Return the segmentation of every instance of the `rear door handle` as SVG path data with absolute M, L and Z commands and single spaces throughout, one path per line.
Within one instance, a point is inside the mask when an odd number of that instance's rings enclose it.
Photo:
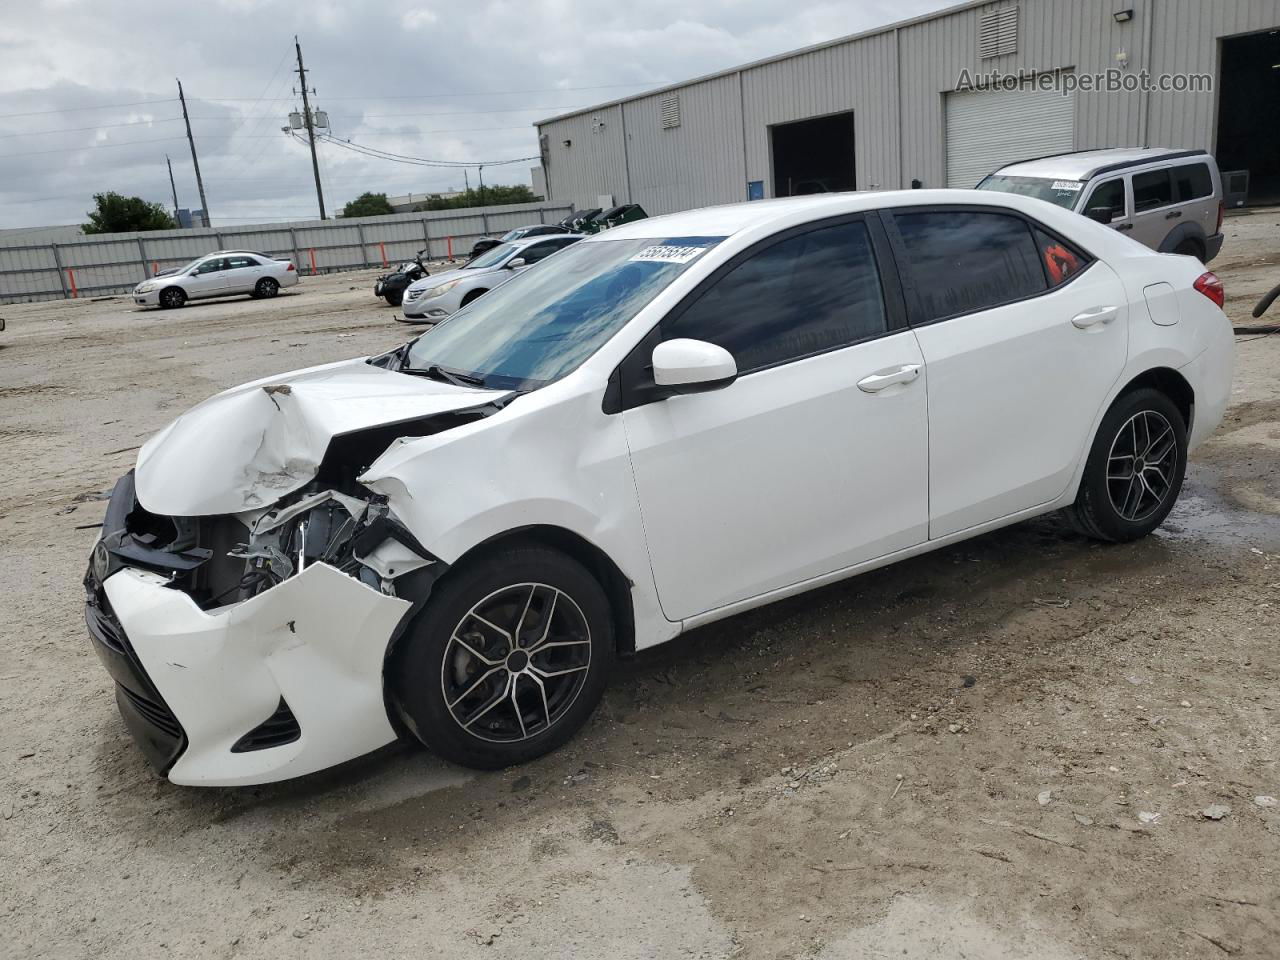
M 1173 219 L 1182 217 L 1182 212 L 1175 210 L 1176 211 L 1171 211 L 1166 214 L 1165 219 Z
M 858 388 L 864 392 L 874 394 L 896 384 L 908 384 L 918 378 L 921 368 L 919 364 L 906 364 L 895 368 L 889 368 L 879 371 L 862 379 L 857 382 Z
M 1079 329 L 1085 329 L 1110 323 L 1118 314 L 1118 306 L 1100 306 L 1083 311 L 1072 318 L 1072 324 Z

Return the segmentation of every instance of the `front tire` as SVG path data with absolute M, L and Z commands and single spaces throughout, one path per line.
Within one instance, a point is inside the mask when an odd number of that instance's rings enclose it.
M 255 286 L 253 294 L 254 298 L 265 299 L 273 298 L 279 293 L 279 284 L 274 278 L 266 277 L 259 280 Z
M 158 297 L 159 306 L 163 309 L 167 309 L 180 308 L 186 303 L 187 297 L 185 293 L 181 288 L 175 287 L 170 287 L 161 291 Z
M 602 696 L 614 659 L 614 637 L 610 603 L 601 585 L 581 564 L 565 554 L 538 545 L 506 547 L 447 573 L 408 632 L 389 669 L 388 686 L 404 722 L 424 744 L 446 760 L 477 769 L 495 769 L 532 760 L 561 746 L 586 722 Z
M 459 309 L 468 305 L 488 291 L 484 289 L 470 291 L 466 294 L 461 301 Z
M 1120 397 L 1104 417 L 1094 440 L 1075 505 L 1070 508 L 1070 516 L 1079 530 L 1089 537 L 1110 542 L 1127 542 L 1146 536 L 1162 523 L 1178 498 L 1185 474 L 1187 453 L 1187 427 L 1180 410 L 1167 395 L 1153 388 L 1140 388 Z

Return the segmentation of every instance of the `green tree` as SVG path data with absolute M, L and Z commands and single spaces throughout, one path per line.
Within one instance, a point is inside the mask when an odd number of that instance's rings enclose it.
M 127 197 L 111 191 L 94 195 L 96 209 L 87 213 L 89 222 L 81 226 L 84 234 L 100 234 L 171 229 L 176 228 L 177 224 L 165 209 L 159 204 L 146 201 L 139 197 Z
M 470 189 L 453 197 L 431 197 L 426 202 L 415 207 L 415 211 L 431 211 L 483 206 L 533 202 L 540 199 L 529 187 L 522 185 L 487 185 L 482 189 Z
M 346 204 L 343 210 L 343 218 L 370 216 L 391 214 L 395 212 L 389 202 L 385 193 L 376 193 L 366 192 Z

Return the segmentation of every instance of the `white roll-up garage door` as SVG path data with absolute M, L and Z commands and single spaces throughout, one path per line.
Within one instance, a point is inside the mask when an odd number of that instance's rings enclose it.
M 985 176 L 1002 165 L 1018 160 L 1072 151 L 1074 147 L 1074 97 L 1051 90 L 1016 89 L 948 92 L 945 96 L 947 186 L 954 188 L 972 188 Z

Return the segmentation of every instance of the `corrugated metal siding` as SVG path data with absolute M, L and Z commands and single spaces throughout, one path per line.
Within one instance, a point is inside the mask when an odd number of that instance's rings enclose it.
M 467 253 L 476 238 L 531 223 L 558 221 L 570 211 L 567 204 L 530 203 L 453 211 L 440 211 L 327 221 L 309 221 L 218 229 L 192 229 L 82 237 L 58 244 L 21 242 L 25 237 L 0 238 L 0 302 L 61 298 L 72 282 L 84 296 L 126 291 L 156 271 L 182 265 L 215 249 L 247 249 L 294 260 L 302 272 L 310 272 L 313 255 L 316 269 L 322 272 L 382 265 L 384 253 L 388 264 L 409 258 L 428 245 L 430 258 L 443 258 L 449 251 L 449 237 L 456 256 Z
M 891 32 L 862 39 L 847 44 L 821 49 L 784 60 L 755 67 L 742 73 L 748 180 L 765 180 L 766 196 L 774 196 L 769 127 L 776 124 L 851 110 L 855 113 L 855 172 L 858 189 L 883 188 L 897 185 L 896 58 L 894 36 Z
M 549 133 L 546 158 L 547 177 L 550 190 L 549 202 L 571 204 L 580 210 L 596 206 L 596 197 L 602 194 L 612 194 L 618 203 L 625 202 L 629 195 L 623 135 L 623 118 L 621 106 L 614 106 L 597 112 L 569 118 L 543 131 Z M 604 124 L 603 129 L 593 130 L 595 116 Z M 570 141 L 570 147 L 563 146 L 566 140 Z
M 747 198 L 743 168 L 742 125 L 737 75 L 689 87 L 681 91 L 679 127 L 663 127 L 663 96 L 645 97 L 625 105 L 630 183 L 630 194 L 620 196 L 618 200 L 639 203 L 652 215 L 705 205 L 738 201 Z
M 859 188 L 907 186 L 914 177 L 933 187 L 946 182 L 944 94 L 953 90 L 961 71 L 1039 72 L 1073 70 L 1077 75 L 1119 68 L 1116 56 L 1123 49 L 1128 57 L 1124 73 L 1205 72 L 1217 75 L 1221 37 L 1280 27 L 1280 0 L 1000 0 L 941 13 L 932 18 L 678 87 L 683 117 L 690 117 L 688 99 L 696 88 L 730 87 L 740 77 L 743 104 L 741 129 L 736 134 L 746 152 L 745 180 L 763 180 L 772 196 L 768 126 L 850 109 L 855 111 L 857 181 Z M 1077 91 L 1074 97 L 1075 150 L 1149 144 L 1213 149 L 1216 94 Z M 556 157 L 547 173 L 553 198 L 591 205 L 597 192 L 612 192 L 623 200 L 627 159 L 618 140 L 606 138 L 599 149 L 576 150 L 592 117 L 588 113 L 542 124 Z M 740 166 L 726 166 L 735 134 L 727 122 L 704 142 L 691 142 L 675 168 L 668 158 L 647 168 L 667 178 L 645 186 L 655 200 L 654 212 L 739 198 L 744 185 L 731 182 Z M 982 60 L 978 56 L 978 23 L 984 14 L 1019 7 L 1017 52 Z M 610 105 L 597 113 L 627 112 L 633 185 L 637 155 L 669 156 L 659 142 L 668 131 L 629 126 L 642 101 L 661 102 L 662 93 Z M 1135 10 L 1132 21 L 1117 24 L 1112 14 L 1123 7 Z M 574 153 L 558 149 L 565 136 L 574 138 Z

